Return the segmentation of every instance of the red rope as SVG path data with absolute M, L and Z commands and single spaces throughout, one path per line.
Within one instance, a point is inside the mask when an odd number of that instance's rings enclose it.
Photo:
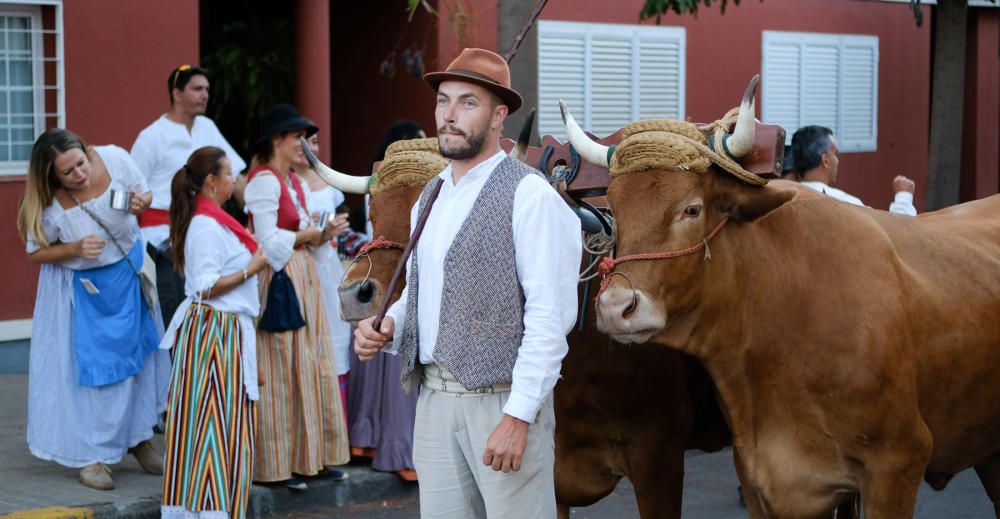
M 376 239 L 362 246 L 357 255 L 365 254 L 373 250 L 380 249 L 392 249 L 392 248 L 404 250 L 405 246 L 402 244 L 388 240 L 383 236 L 378 236 Z
M 605 257 L 600 264 L 598 270 L 602 277 L 602 281 L 598 296 L 603 292 L 609 283 L 612 276 L 615 272 L 617 265 L 630 261 L 637 261 L 663 259 L 668 259 L 685 256 L 698 252 L 707 247 L 708 242 L 718 234 L 729 219 L 724 217 L 709 234 L 699 242 L 687 248 L 675 251 L 656 253 L 640 253 L 617 258 Z M 706 252 L 706 260 L 710 258 L 710 254 Z

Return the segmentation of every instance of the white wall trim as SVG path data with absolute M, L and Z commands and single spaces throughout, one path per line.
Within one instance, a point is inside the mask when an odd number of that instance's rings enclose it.
M 968 0 L 969 7 L 1000 7 L 1000 0 Z M 874 1 L 896 3 L 909 3 L 911 0 L 868 0 L 870 1 Z M 937 5 L 937 0 L 921 0 L 921 4 L 928 5 Z
M 18 320 L 12 320 L 0 321 L 0 342 L 5 342 L 30 339 L 32 330 L 32 319 L 22 319 Z

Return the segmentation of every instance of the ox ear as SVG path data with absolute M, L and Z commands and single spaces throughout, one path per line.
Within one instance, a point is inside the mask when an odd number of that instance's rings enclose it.
M 731 217 L 739 221 L 753 221 L 775 210 L 794 198 L 796 191 L 789 189 L 782 189 L 771 186 L 753 186 L 731 182 L 726 182 L 719 201 L 720 209 Z

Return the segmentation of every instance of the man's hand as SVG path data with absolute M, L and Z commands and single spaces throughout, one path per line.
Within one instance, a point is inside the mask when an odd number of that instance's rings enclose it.
M 392 339 L 394 331 L 394 321 L 392 317 L 386 316 L 383 320 L 380 327 L 381 331 L 376 331 L 372 326 L 375 317 L 368 318 L 359 322 L 355 334 L 355 344 L 354 349 L 359 358 L 363 362 L 370 361 L 378 351 L 379 351 Z
M 495 471 L 501 471 L 505 472 L 516 471 L 520 469 L 523 456 L 526 446 L 529 423 L 505 414 L 500 422 L 489 436 L 483 456 L 483 464 L 490 466 Z
M 915 189 L 915 182 L 907 177 L 901 175 L 897 175 L 893 181 L 893 189 L 894 193 L 905 192 L 914 193 Z

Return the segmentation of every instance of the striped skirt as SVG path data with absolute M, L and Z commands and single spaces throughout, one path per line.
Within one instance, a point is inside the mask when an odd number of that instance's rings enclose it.
M 306 325 L 298 330 L 274 333 L 257 330 L 257 355 L 260 392 L 258 411 L 254 481 L 271 482 L 286 480 L 294 474 L 309 476 L 317 474 L 326 465 L 340 465 L 349 461 L 346 421 L 341 400 L 336 367 L 332 352 L 326 314 L 315 264 L 308 252 L 296 251 L 285 268 L 295 289 Z M 263 311 L 273 272 L 269 267 L 259 274 L 258 280 Z
M 209 306 L 192 304 L 177 333 L 165 436 L 166 447 L 163 498 L 161 512 L 163 518 L 188 518 L 200 515 L 239 518 L 245 517 L 251 483 L 254 448 L 254 404 L 247 396 L 243 382 L 240 347 L 241 335 L 238 315 L 231 313 L 218 311 Z

